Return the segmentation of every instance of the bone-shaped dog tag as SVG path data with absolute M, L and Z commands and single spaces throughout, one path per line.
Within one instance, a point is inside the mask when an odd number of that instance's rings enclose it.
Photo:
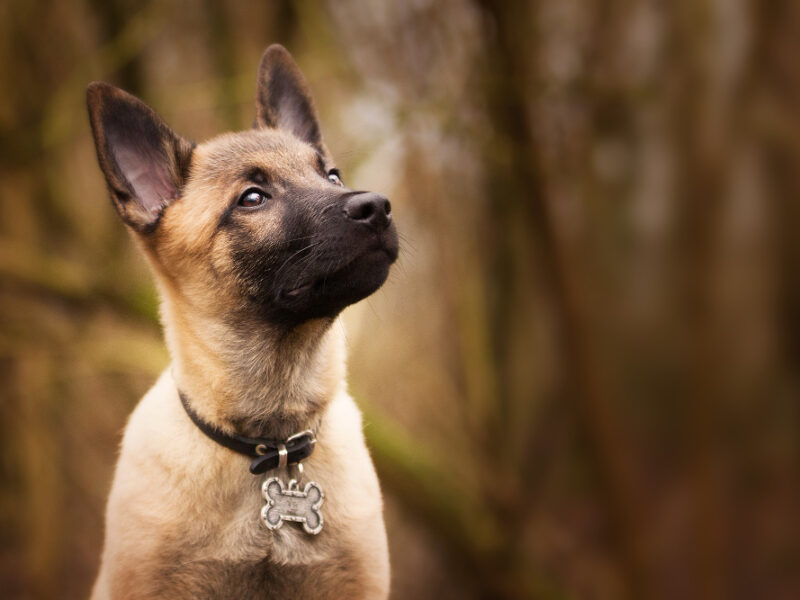
M 261 519 L 267 527 L 272 530 L 280 528 L 285 520 L 302 523 L 304 529 L 307 533 L 315 535 L 321 531 L 323 526 L 323 518 L 320 508 L 324 500 L 324 494 L 320 486 L 314 482 L 307 483 L 302 491 L 296 488 L 296 482 L 293 478 L 286 488 L 280 478 L 272 477 L 265 480 L 262 486 L 262 493 L 266 502 L 261 511 Z

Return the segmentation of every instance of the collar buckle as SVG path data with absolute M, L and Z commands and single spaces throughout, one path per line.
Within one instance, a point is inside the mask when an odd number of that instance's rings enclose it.
M 215 442 L 235 452 L 253 458 L 250 468 L 251 473 L 258 474 L 280 467 L 285 468 L 290 465 L 298 464 L 312 454 L 317 440 L 313 431 L 309 429 L 293 434 L 285 440 L 272 440 L 265 438 L 248 438 L 233 434 L 227 434 L 215 426 L 203 420 L 190 406 L 187 398 L 179 391 L 179 397 L 184 408 L 191 421 L 208 437 Z

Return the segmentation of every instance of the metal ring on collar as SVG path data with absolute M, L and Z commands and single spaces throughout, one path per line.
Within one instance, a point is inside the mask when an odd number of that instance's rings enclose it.
M 287 467 L 288 452 L 285 444 L 281 443 L 278 446 L 278 452 L 279 462 L 278 467 L 282 469 Z
M 296 439 L 308 435 L 310 438 L 310 442 L 312 445 L 316 443 L 316 438 L 312 430 L 305 430 L 294 434 L 287 438 L 286 443 L 288 444 Z
M 304 468 L 302 462 L 298 462 L 293 465 L 296 470 L 296 477 L 292 477 L 292 481 L 296 481 L 298 485 L 302 481 L 304 473 Z

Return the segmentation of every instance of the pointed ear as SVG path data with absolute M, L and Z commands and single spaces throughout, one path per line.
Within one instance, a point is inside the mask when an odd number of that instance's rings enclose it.
M 318 118 L 306 80 L 288 51 L 282 45 L 274 44 L 267 48 L 260 61 L 257 85 L 256 112 L 256 128 L 279 128 L 290 132 L 300 139 L 310 144 L 324 154 L 327 153 L 323 143 Z
M 106 179 L 114 203 L 123 220 L 138 232 L 147 233 L 154 230 L 165 208 L 178 197 L 187 176 L 193 145 L 173 132 L 153 110 L 137 98 L 109 84 L 94 82 L 87 88 L 87 104 L 99 162 Z

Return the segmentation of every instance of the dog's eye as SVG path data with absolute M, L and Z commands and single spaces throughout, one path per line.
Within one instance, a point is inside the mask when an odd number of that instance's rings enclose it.
M 344 185 L 340 177 L 339 171 L 336 169 L 332 169 L 327 176 L 329 181 L 339 186 L 343 186 Z
M 247 208 L 253 208 L 264 204 L 271 196 L 263 191 L 256 189 L 249 189 L 239 198 L 238 205 Z

